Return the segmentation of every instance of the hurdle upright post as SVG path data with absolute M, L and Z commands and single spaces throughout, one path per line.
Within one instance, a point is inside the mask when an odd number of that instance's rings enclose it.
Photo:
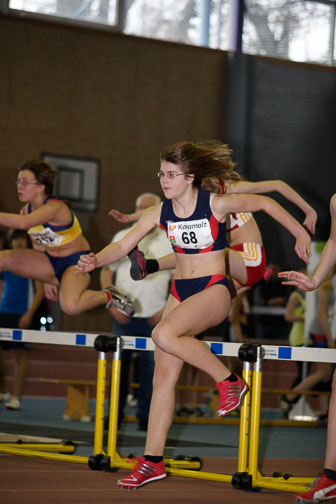
M 248 469 L 249 481 L 247 487 L 242 489 L 251 490 L 261 488 L 300 493 L 305 490 L 304 482 L 312 481 L 312 479 L 302 478 L 291 478 L 290 482 L 283 477 L 265 477 L 258 471 L 259 451 L 260 412 L 261 406 L 262 367 L 262 363 L 264 356 L 264 350 L 261 346 L 257 346 L 256 360 L 254 364 L 252 378 L 252 396 L 250 420 L 249 454 Z
M 258 452 L 259 440 L 260 418 L 261 392 L 262 368 L 261 370 L 262 358 L 262 347 L 258 345 L 256 348 L 256 359 L 253 367 L 252 380 L 252 401 L 250 421 L 250 433 L 249 454 L 248 465 L 249 473 L 252 477 L 252 487 L 257 478 L 258 466 Z
M 96 336 L 94 343 L 94 348 L 99 352 L 98 357 L 97 383 L 96 396 L 96 412 L 94 438 L 94 454 L 89 457 L 88 462 L 89 467 L 93 470 L 97 470 L 108 469 L 109 463 L 109 459 L 103 450 L 104 419 L 105 409 L 106 374 L 107 353 L 110 351 L 114 352 L 117 347 L 117 342 L 120 338 L 103 335 Z
M 96 339 L 94 344 L 95 348 L 98 352 L 97 375 L 96 401 L 95 418 L 94 441 L 94 455 L 103 454 L 103 437 L 104 419 L 105 401 L 106 379 L 106 372 L 107 360 L 106 353 L 101 345 L 101 341 L 99 336 Z
M 116 346 L 113 354 L 111 378 L 110 395 L 109 426 L 108 427 L 107 456 L 110 458 L 110 465 L 113 465 L 113 461 L 117 460 L 121 458 L 117 452 L 117 439 L 118 419 L 119 397 L 120 381 L 122 340 L 119 335 L 116 339 Z
M 244 395 L 242 401 L 240 415 L 239 441 L 238 450 L 238 473 L 247 472 L 248 449 L 249 441 L 249 432 L 251 395 L 252 371 L 252 366 L 251 362 L 244 361 L 243 366 L 243 371 L 242 376 L 247 386 L 247 391 Z

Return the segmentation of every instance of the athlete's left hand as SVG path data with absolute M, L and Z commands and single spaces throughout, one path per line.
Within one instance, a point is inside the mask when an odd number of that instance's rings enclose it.
M 132 222 L 129 216 L 129 215 L 120 212 L 120 211 L 113 209 L 111 209 L 108 214 L 109 215 L 119 222 L 125 224 L 129 224 Z
M 304 231 L 297 237 L 295 246 L 295 250 L 298 256 L 307 264 L 309 264 L 309 259 L 311 255 L 311 239 L 307 232 Z
M 316 289 L 316 284 L 314 278 L 310 278 L 305 274 L 301 272 L 297 272 L 292 270 L 290 271 L 283 271 L 278 273 L 279 278 L 283 279 L 281 283 L 285 285 L 291 285 L 299 288 L 304 291 L 311 291 Z
M 318 216 L 316 211 L 313 209 L 312 208 L 310 212 L 306 214 L 306 217 L 303 223 L 303 224 L 309 232 L 313 235 L 315 234 L 315 228 Z
M 45 284 L 43 285 L 44 289 L 45 298 L 51 301 L 58 302 L 58 287 L 54 285 L 49 284 Z
M 92 271 L 96 268 L 97 262 L 97 258 L 95 254 L 94 253 L 90 253 L 86 255 L 81 255 L 79 260 L 76 266 L 75 267 L 75 274 L 76 276 L 82 273 L 84 273 Z

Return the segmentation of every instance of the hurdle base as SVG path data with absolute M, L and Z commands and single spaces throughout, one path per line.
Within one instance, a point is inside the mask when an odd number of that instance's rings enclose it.
M 232 479 L 232 485 L 236 490 L 240 490 L 252 492 L 257 492 L 261 491 L 261 488 L 256 486 L 254 488 L 253 484 L 253 480 L 252 475 L 251 475 L 247 472 L 237 472 L 233 474 Z
M 76 463 L 87 464 L 88 460 L 88 457 L 85 457 L 73 455 L 68 455 L 64 453 L 56 453 L 44 452 L 41 450 L 33 450 L 25 448 L 21 448 L 13 447 L 5 445 L 0 445 L 0 453 L 34 458 L 51 460 Z

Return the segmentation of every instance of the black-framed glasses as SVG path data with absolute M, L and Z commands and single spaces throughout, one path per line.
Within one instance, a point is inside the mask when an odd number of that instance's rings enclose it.
M 178 176 L 182 175 L 186 175 L 185 173 L 167 172 L 165 173 L 161 171 L 160 170 L 157 174 L 157 175 L 160 179 L 165 177 L 170 180 L 172 180 L 176 178 Z
M 31 185 L 41 185 L 37 182 L 28 180 L 16 180 L 15 183 L 16 186 L 20 185 L 24 186 Z

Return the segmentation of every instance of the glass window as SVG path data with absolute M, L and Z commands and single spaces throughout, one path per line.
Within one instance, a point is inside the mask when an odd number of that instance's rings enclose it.
M 125 33 L 130 34 L 147 37 L 194 44 L 198 44 L 199 17 L 197 7 L 198 0 L 181 0 L 177 3 L 176 0 L 134 0 L 129 2 L 126 14 Z
M 202 0 L 181 0 L 177 3 L 176 0 L 134 0 L 128 2 L 128 6 L 126 12 L 125 33 L 135 35 L 172 41 L 195 45 L 200 45 L 202 40 L 201 27 L 201 14 Z M 228 17 L 229 5 L 229 0 L 214 0 L 209 2 L 210 6 L 209 19 L 209 35 L 208 46 L 215 48 L 227 49 L 228 45 L 228 29 L 229 21 Z
M 224 50 L 228 50 L 230 46 L 230 35 L 231 31 L 230 26 L 230 15 L 231 17 L 230 8 L 230 0 L 213 0 L 212 5 L 210 18 L 209 37 L 209 47 L 216 48 Z
M 237 30 L 233 25 L 237 12 L 234 12 L 239 0 L 161 0 L 9 0 L 9 8 L 15 10 L 113 26 L 127 34 L 172 41 L 194 45 L 202 45 L 217 49 L 228 50 L 231 46 L 230 35 Z M 245 0 L 245 7 L 242 49 L 244 53 L 257 54 L 299 61 L 326 64 L 335 64 L 335 32 L 336 0 Z
M 279 0 L 245 0 L 246 8 L 244 22 L 243 45 L 243 52 L 253 54 L 260 54 L 304 62 L 315 62 L 325 64 L 333 64 L 334 29 L 335 13 L 336 5 L 332 2 L 304 1 Z
M 114 25 L 116 22 L 116 10 L 117 0 L 31 0 L 9 0 L 9 8 L 34 13 L 62 17 L 74 20 L 85 21 L 109 25 Z

